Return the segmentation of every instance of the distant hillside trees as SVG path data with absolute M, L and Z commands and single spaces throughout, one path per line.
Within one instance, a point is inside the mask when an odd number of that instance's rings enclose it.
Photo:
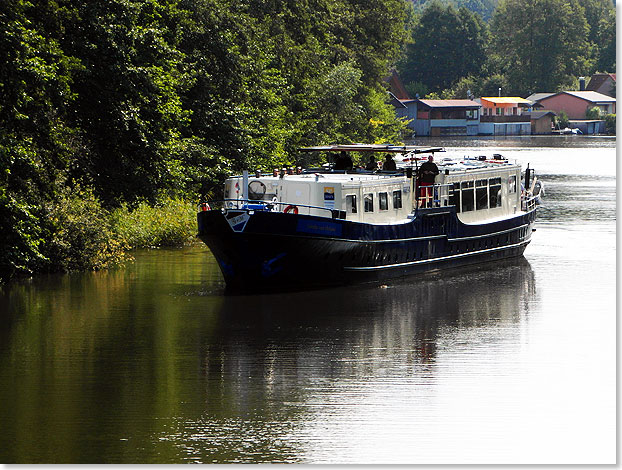
M 484 21 L 488 21 L 492 16 L 497 4 L 497 0 L 443 0 L 443 5 L 453 4 L 456 8 L 465 7 L 470 11 L 479 15 Z M 409 0 L 413 5 L 414 10 L 419 13 L 423 11 L 431 2 L 440 1 L 438 0 Z
M 476 96 L 496 94 L 499 87 L 504 94 L 525 96 L 536 91 L 556 91 L 577 86 L 577 77 L 615 70 L 615 11 L 611 0 L 500 0 L 488 23 L 483 22 L 478 14 L 455 9 L 449 1 L 430 0 L 425 2 L 414 2 L 417 13 L 413 22 L 411 38 L 398 69 L 405 85 L 412 95 L 464 98 L 468 89 Z

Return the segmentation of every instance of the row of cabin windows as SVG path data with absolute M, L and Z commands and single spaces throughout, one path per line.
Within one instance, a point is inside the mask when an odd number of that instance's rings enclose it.
M 364 212 L 374 212 L 374 193 L 363 193 Z M 346 213 L 358 213 L 356 195 L 346 195 Z M 389 210 L 389 196 L 388 192 L 378 192 L 379 210 L 382 211 Z M 400 190 L 392 191 L 393 209 L 398 209 L 402 208 L 402 191 Z
M 502 206 L 501 178 L 491 178 L 472 181 L 466 181 L 453 183 L 453 190 L 450 196 L 450 204 L 456 206 L 458 212 L 467 212 L 475 210 L 483 210 Z M 511 175 L 508 180 L 508 193 L 516 193 L 516 175 Z

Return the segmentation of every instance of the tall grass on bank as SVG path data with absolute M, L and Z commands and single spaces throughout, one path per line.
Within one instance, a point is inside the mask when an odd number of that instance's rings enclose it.
M 131 249 L 148 247 L 179 246 L 186 244 L 195 240 L 196 232 L 196 205 L 180 198 L 164 198 L 153 207 L 143 201 L 135 208 L 131 210 L 125 205 L 113 211 L 111 215 L 112 226 L 119 239 L 124 241 Z
M 75 184 L 71 187 L 59 187 L 55 200 L 42 203 L 37 232 L 23 230 L 25 238 L 32 246 L 38 261 L 27 264 L 24 253 L 0 253 L 0 284 L 15 278 L 45 272 L 65 272 L 99 270 L 121 265 L 132 260 L 131 249 L 147 247 L 180 246 L 196 240 L 196 208 L 194 203 L 178 198 L 163 197 L 155 207 L 143 202 L 131 210 L 125 205 L 112 211 L 104 208 L 92 189 Z
M 133 259 L 129 251 L 138 248 L 168 246 L 181 246 L 195 239 L 196 231 L 196 211 L 195 204 L 179 198 L 163 198 L 153 207 L 143 201 L 132 210 L 124 205 L 112 211 L 105 210 L 90 189 L 84 189 L 77 187 L 71 193 L 67 190 L 50 211 L 50 220 L 56 226 L 49 244 L 48 255 L 51 270 L 71 271 L 104 269 L 123 264 Z

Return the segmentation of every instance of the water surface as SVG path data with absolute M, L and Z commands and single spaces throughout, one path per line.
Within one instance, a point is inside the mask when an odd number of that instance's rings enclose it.
M 205 246 L 138 252 L 134 263 L 123 269 L 92 273 L 40 277 L 6 286 L 0 289 L 0 463 L 271 463 L 614 463 L 616 447 L 616 318 L 615 301 L 616 159 L 614 139 L 560 138 L 421 142 L 446 146 L 449 154 L 472 153 L 467 146 L 483 147 L 534 167 L 545 183 L 546 195 L 531 243 L 521 259 L 376 284 L 275 295 L 225 296 L 218 267 Z

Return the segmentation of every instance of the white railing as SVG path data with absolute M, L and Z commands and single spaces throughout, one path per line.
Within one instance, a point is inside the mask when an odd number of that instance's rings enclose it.
M 330 209 L 325 207 L 296 203 L 245 199 L 223 199 L 221 200 L 213 200 L 198 204 L 198 211 L 219 210 L 223 211 L 232 210 L 244 210 L 250 212 L 258 211 L 259 212 L 281 212 L 285 213 L 298 214 L 299 208 L 304 208 L 328 212 L 323 216 L 333 218 L 341 218 L 345 219 L 345 211 Z
M 450 196 L 453 191 L 453 184 L 433 184 L 435 185 L 425 186 L 415 185 L 415 203 L 417 207 L 421 208 L 444 207 L 449 205 Z

